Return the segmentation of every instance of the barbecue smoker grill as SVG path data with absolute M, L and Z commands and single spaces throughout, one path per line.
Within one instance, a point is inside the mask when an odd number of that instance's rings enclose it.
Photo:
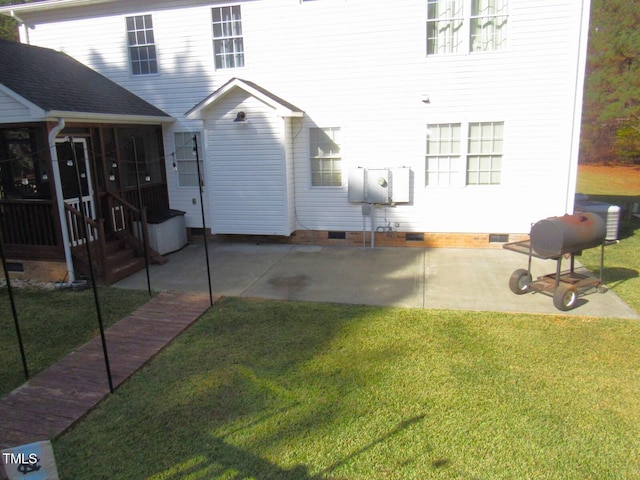
M 528 269 L 515 269 L 509 280 L 509 287 L 512 292 L 519 295 L 533 291 L 539 292 L 552 296 L 554 305 L 559 310 L 566 311 L 575 307 L 579 295 L 591 289 L 596 289 L 601 292 L 607 291 L 602 283 L 603 261 L 606 232 L 605 221 L 596 213 L 582 213 L 557 217 L 552 217 L 539 221 L 532 226 L 529 240 L 505 244 L 503 248 L 528 255 Z M 599 246 L 601 250 L 600 261 L 600 277 L 576 273 L 574 269 L 574 256 L 581 254 L 583 250 Z M 531 267 L 532 257 L 557 260 L 556 272 L 539 277 L 532 282 Z M 567 255 L 570 259 L 570 271 L 561 272 L 562 257 Z

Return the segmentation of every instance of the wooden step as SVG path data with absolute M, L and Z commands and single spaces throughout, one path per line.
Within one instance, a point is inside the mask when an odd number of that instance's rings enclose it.
M 108 271 L 106 280 L 110 284 L 114 283 L 127 277 L 145 268 L 144 258 L 132 256 L 130 258 L 114 265 L 110 263 L 107 267 Z

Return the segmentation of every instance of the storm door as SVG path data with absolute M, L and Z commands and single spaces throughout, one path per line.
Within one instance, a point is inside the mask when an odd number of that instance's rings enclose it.
M 91 178 L 90 165 L 86 139 L 73 139 L 73 152 L 70 140 L 56 140 L 57 155 L 64 202 L 78 212 L 84 211 L 85 216 L 94 220 L 96 216 L 94 193 Z M 68 209 L 66 213 L 71 245 L 76 246 L 84 243 L 84 234 L 81 219 Z M 97 233 L 88 226 L 87 231 L 90 241 L 96 240 Z M 80 177 L 79 183 L 75 166 L 77 160 Z

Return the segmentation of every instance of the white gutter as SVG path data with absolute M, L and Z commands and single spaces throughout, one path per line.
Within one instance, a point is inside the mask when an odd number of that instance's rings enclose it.
M 119 123 L 124 124 L 136 123 L 137 124 L 147 124 L 151 125 L 169 123 L 173 123 L 176 119 L 170 116 L 154 116 L 136 115 L 114 114 L 83 112 L 53 110 L 44 112 L 44 121 L 56 121 L 63 116 L 68 122 L 79 121 L 101 122 L 113 124 Z
M 65 122 L 63 118 L 58 118 L 58 124 L 48 133 L 48 138 L 50 153 L 52 164 L 52 171 L 56 193 L 56 197 L 64 250 L 69 276 L 69 282 L 73 282 L 76 280 L 70 244 L 70 240 L 67 226 L 66 213 L 64 207 L 64 200 L 60 175 L 56 144 L 55 140 L 59 132 L 63 130 L 65 126 Z

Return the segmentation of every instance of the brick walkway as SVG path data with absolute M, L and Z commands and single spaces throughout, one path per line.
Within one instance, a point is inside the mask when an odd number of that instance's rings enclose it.
M 101 341 L 98 336 L 70 354 L 59 362 L 33 377 L 27 382 L 0 400 L 0 449 L 57 437 L 77 421 L 109 394 L 109 389 Z M 178 335 L 199 318 L 210 306 L 209 296 L 202 294 L 170 292 L 162 292 L 134 312 L 106 330 L 106 338 L 113 383 L 115 389 L 146 363 Z M 0 467 L 0 479 L 4 472 Z

